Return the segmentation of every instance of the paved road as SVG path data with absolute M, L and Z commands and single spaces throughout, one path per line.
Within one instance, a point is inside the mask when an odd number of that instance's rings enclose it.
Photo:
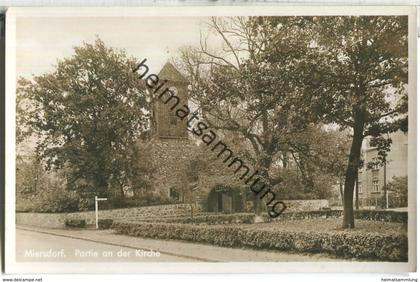
M 16 258 L 18 262 L 102 262 L 173 262 L 194 261 L 194 259 L 175 255 L 161 254 L 158 257 L 158 252 L 154 251 L 129 248 L 83 240 L 19 229 L 16 229 Z

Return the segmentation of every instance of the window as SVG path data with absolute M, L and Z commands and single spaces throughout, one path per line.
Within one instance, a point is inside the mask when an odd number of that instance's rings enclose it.
M 373 192 L 379 192 L 379 181 L 377 180 L 373 180 L 373 184 L 372 182 L 373 186 Z
M 173 86 L 168 89 L 175 95 L 178 95 L 178 89 L 175 87 Z

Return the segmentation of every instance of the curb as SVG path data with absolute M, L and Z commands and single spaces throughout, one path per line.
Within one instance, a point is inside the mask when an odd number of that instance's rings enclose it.
M 141 250 L 146 251 L 151 249 L 139 246 L 141 247 L 136 247 L 128 245 L 114 243 L 101 241 L 82 237 L 61 234 L 53 232 L 43 231 L 32 229 L 28 226 L 16 226 L 16 229 L 32 232 L 57 236 L 74 239 L 87 241 L 97 243 L 114 246 L 121 247 L 138 250 Z M 203 258 L 186 255 L 179 254 L 171 252 L 165 251 L 155 250 L 163 254 L 180 257 L 190 259 L 198 260 L 204 262 L 218 262 L 220 261 L 209 259 L 205 259 Z

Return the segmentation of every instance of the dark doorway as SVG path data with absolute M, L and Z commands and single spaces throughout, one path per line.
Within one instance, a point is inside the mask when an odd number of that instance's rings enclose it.
M 212 189 L 208 195 L 207 200 L 207 211 L 212 212 L 228 213 L 239 212 L 243 211 L 243 207 L 244 208 L 242 195 L 239 188 L 232 188 L 227 186 L 219 185 Z
M 223 192 L 216 192 L 217 198 L 217 211 L 219 212 L 223 212 Z

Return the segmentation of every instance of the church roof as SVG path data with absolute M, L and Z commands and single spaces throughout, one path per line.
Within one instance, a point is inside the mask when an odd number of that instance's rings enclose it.
M 167 62 L 163 67 L 159 73 L 159 79 L 165 79 L 169 81 L 178 82 L 182 82 L 186 83 L 188 82 L 186 78 L 169 62 Z

